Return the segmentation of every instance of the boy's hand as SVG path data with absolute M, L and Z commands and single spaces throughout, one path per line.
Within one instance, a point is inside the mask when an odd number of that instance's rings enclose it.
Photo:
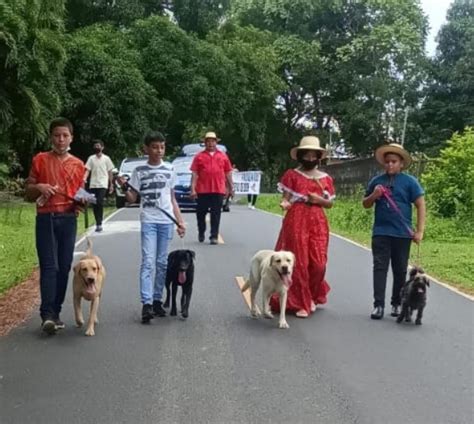
M 179 225 L 177 227 L 177 232 L 178 234 L 181 238 L 184 237 L 186 230 L 186 226 L 184 222 L 179 222 Z
M 373 193 L 373 195 L 376 199 L 380 198 L 383 194 L 384 192 L 384 188 L 383 186 L 379 184 L 380 185 L 375 186 Z
M 416 231 L 413 236 L 413 241 L 418 244 L 422 241 L 423 237 L 423 232 L 421 231 Z
M 49 184 L 46 184 L 40 183 L 36 185 L 36 187 L 41 194 L 42 195 L 48 198 L 56 194 L 57 188 L 57 186 L 53 186 Z

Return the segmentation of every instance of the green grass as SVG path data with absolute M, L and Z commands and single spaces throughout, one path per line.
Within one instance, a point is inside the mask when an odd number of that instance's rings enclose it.
M 420 264 L 428 274 L 469 294 L 474 294 L 474 261 L 472 260 L 474 248 L 474 234 L 465 232 L 454 219 L 444 219 L 433 216 L 428 213 L 425 236 L 420 248 Z M 332 232 L 348 238 L 366 246 L 370 248 L 371 231 L 373 220 L 373 209 L 364 209 L 361 204 L 361 199 L 355 198 L 338 198 L 333 208 L 327 211 L 328 218 Z M 279 207 L 280 195 L 274 195 L 262 195 L 258 197 L 257 207 L 267 211 L 282 215 Z M 417 249 L 414 245 L 411 252 L 411 264 L 415 263 L 417 259 Z
M 4 292 L 11 287 L 25 280 L 31 273 L 35 266 L 37 266 L 37 258 L 35 244 L 35 217 L 36 213 L 34 204 L 20 202 L 11 202 L 0 205 L 0 294 Z M 82 234 L 85 230 L 84 223 L 84 217 L 81 213 L 78 223 L 78 234 Z M 110 214 L 116 208 L 105 208 L 104 215 Z M 94 223 L 92 211 L 89 211 L 89 221 L 90 225 Z

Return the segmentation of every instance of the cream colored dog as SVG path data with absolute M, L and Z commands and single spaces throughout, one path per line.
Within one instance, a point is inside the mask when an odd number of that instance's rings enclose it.
M 84 320 L 82 312 L 81 301 L 83 298 L 91 302 L 90 313 L 85 336 L 95 336 L 94 325 L 98 323 L 97 313 L 98 313 L 99 302 L 105 278 L 106 272 L 101 260 L 98 256 L 92 254 L 92 242 L 87 238 L 88 248 L 84 257 L 74 266 L 73 291 L 73 299 L 76 324 L 79 328 L 84 324 Z
M 262 307 L 263 313 L 266 318 L 274 318 L 269 307 L 270 297 L 275 293 L 279 293 L 280 306 L 279 328 L 289 328 L 286 318 L 286 312 L 287 292 L 290 284 L 295 260 L 293 252 L 285 251 L 259 250 L 252 258 L 249 278 L 242 288 L 242 293 L 250 287 L 251 309 L 251 315 L 256 318 L 258 314 L 255 302 L 255 297 L 261 283 L 262 286 Z

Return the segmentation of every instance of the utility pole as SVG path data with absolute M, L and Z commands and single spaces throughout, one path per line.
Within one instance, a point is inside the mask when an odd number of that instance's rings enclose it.
M 408 114 L 409 108 L 410 107 L 406 106 L 405 111 L 404 121 L 402 134 L 401 145 L 403 146 L 405 141 L 405 137 L 407 121 Z

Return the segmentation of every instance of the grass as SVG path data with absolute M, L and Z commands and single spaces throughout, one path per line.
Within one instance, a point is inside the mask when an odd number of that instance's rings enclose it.
M 433 216 L 428 213 L 425 236 L 420 248 L 420 264 L 428 274 L 439 280 L 449 284 L 469 294 L 474 294 L 474 264 L 472 253 L 474 249 L 474 234 L 467 232 L 453 219 L 444 219 Z M 373 209 L 363 209 L 360 198 L 338 198 L 333 208 L 327 211 L 328 218 L 332 232 L 353 240 L 370 248 L 371 234 L 373 219 Z M 257 202 L 258 208 L 281 215 L 281 210 L 279 206 L 280 195 L 259 195 Z M 414 264 L 417 260 L 417 248 L 412 247 L 410 263 Z
M 0 295 L 11 287 L 25 280 L 31 273 L 35 266 L 37 266 L 37 257 L 35 245 L 35 237 L 34 233 L 36 212 L 33 204 L 18 202 L 8 202 L 0 206 Z M 78 221 L 78 234 L 85 232 L 84 221 L 84 217 L 82 214 Z M 89 221 L 90 225 L 94 223 L 93 211 L 89 211 Z M 104 215 L 110 214 L 115 208 L 105 207 Z

